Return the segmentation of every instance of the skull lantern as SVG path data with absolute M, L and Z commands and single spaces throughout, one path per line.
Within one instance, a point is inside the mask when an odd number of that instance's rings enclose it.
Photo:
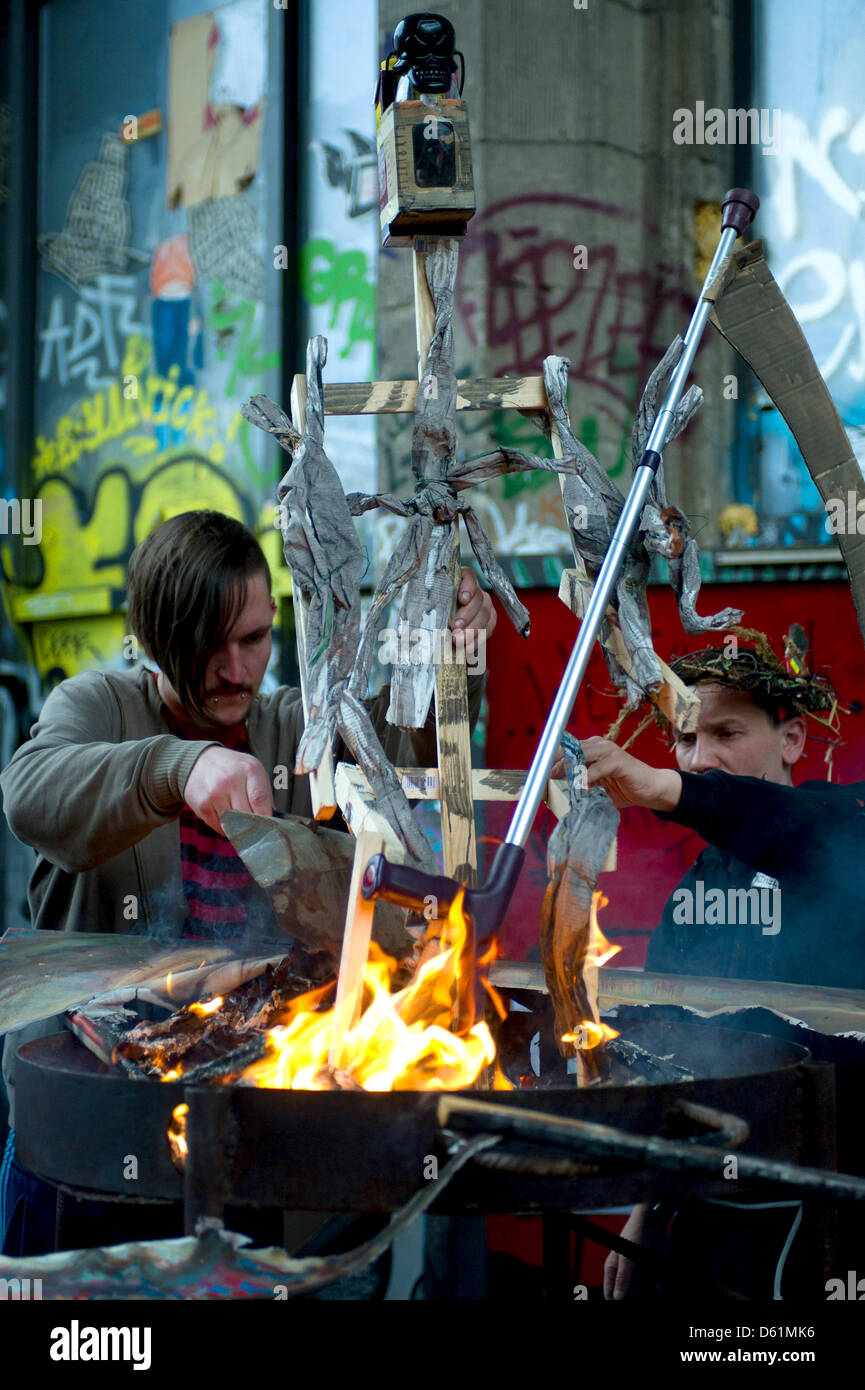
M 449 20 L 439 15 L 424 12 L 407 15 L 394 30 L 393 47 L 380 66 L 376 97 L 376 116 L 382 246 L 412 246 L 417 237 L 462 238 L 475 207 L 467 108 L 461 99 L 465 65 L 462 54 L 455 49 L 455 32 Z M 457 56 L 461 60 L 459 87 L 457 83 Z
M 422 12 L 406 16 L 397 26 L 394 33 L 392 54 L 396 57 L 392 72 L 401 79 L 397 91 L 397 100 L 412 99 L 416 93 L 457 97 L 461 94 L 464 80 L 464 59 L 462 53 L 455 49 L 455 31 L 448 18 L 435 14 Z M 461 80 L 457 89 L 454 77 L 456 70 L 455 53 L 459 56 L 461 63 Z

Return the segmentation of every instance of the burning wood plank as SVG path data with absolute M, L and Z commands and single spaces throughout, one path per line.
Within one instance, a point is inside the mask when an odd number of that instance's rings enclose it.
M 129 1073 L 163 1079 L 181 1073 L 188 1081 L 222 1078 L 239 1074 L 265 1050 L 265 1031 L 282 1022 L 295 999 L 317 993 L 310 1007 L 328 1006 L 335 973 L 330 955 L 309 953 L 296 945 L 283 961 L 224 997 L 217 996 L 206 1004 L 193 1004 L 158 1022 L 143 1022 L 127 1031 L 113 1049 L 113 1061 Z
M 451 1029 L 465 983 L 461 970 L 467 925 L 456 907 L 447 922 L 433 924 L 440 933 L 415 969 L 386 957 L 374 943 L 362 967 L 362 1012 L 354 1025 L 337 1022 L 346 1047 L 336 1056 L 331 1047 L 334 1031 L 334 964 L 330 953 L 306 953 L 296 944 L 287 960 L 229 996 L 182 1009 L 167 1021 L 140 1024 L 124 1036 L 113 1052 L 116 1065 L 164 1080 L 238 1080 L 246 1084 L 291 1089 L 440 1090 L 470 1086 L 482 1069 L 494 1060 L 495 1048 L 487 1024 L 475 1021 L 458 1035 Z M 368 941 L 356 948 L 365 957 Z M 356 959 L 347 978 L 356 976 Z
M 577 1058 L 581 1085 L 604 1079 L 606 1069 L 599 1043 L 604 1037 L 604 1026 L 599 1021 L 598 1000 L 597 957 L 592 955 L 598 933 L 593 911 L 593 894 L 598 877 L 616 833 L 619 815 L 603 788 L 579 791 L 579 770 L 586 768 L 577 742 L 565 734 L 564 739 L 568 777 L 570 808 L 550 836 L 547 855 L 548 883 L 542 908 L 541 955 L 549 993 L 554 1006 L 556 1035 L 562 1056 Z

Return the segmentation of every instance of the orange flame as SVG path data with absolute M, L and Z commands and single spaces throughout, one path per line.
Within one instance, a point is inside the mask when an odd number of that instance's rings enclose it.
M 596 1010 L 597 992 L 597 970 L 621 951 L 622 947 L 609 942 L 600 929 L 597 918 L 598 910 L 608 905 L 608 900 L 599 889 L 593 893 L 589 919 L 589 932 L 583 974 Z M 618 1031 L 603 1023 L 595 1011 L 595 1016 L 581 1021 L 575 1029 L 562 1035 L 562 1042 L 573 1043 L 579 1050 L 590 1050 L 619 1036 Z
M 363 974 L 364 987 L 360 1018 L 344 1035 L 333 1069 L 329 1065 L 335 1016 L 332 983 L 293 999 L 283 1010 L 278 1023 L 267 1031 L 267 1053 L 243 1072 L 239 1080 L 256 1086 L 294 1089 L 331 1089 L 336 1084 L 373 1091 L 402 1090 L 449 1090 L 470 1086 L 495 1059 L 495 1045 L 486 1023 L 475 1019 L 474 981 L 471 974 L 470 927 L 463 913 L 461 892 L 451 907 L 447 920 L 431 926 L 419 963 L 408 986 L 392 990 L 398 965 L 373 942 Z M 486 971 L 497 955 L 494 942 L 478 963 L 478 977 L 502 1019 L 507 1008 L 486 978 Z M 182 1163 L 184 1115 L 179 1107 L 173 1118 L 171 1143 Z M 221 996 L 202 1004 L 191 1004 L 188 1011 L 202 1018 L 214 1012 L 224 1002 Z M 497 1064 L 492 1086 L 496 1089 L 513 1088 Z M 184 1071 L 182 1064 L 163 1074 L 162 1081 L 176 1080 Z
M 190 1012 L 200 1017 L 208 1015 L 215 1012 L 221 1007 L 223 1000 L 223 996 L 216 996 L 205 1003 L 192 1003 L 189 1007 Z
M 172 1161 L 177 1168 L 182 1170 L 188 1155 L 188 1146 L 186 1136 L 186 1128 L 189 1105 L 182 1103 L 175 1107 L 172 1113 L 172 1119 L 167 1134 L 169 1147 Z

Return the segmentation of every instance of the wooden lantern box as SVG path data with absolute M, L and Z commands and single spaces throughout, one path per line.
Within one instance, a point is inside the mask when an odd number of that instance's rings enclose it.
M 467 107 L 455 98 L 429 104 L 421 101 L 394 102 L 382 116 L 378 134 L 381 239 L 384 247 L 409 247 L 413 236 L 463 237 L 476 208 L 473 182 Z

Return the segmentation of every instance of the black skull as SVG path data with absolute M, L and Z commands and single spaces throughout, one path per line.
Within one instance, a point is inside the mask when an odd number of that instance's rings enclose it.
M 397 59 L 392 70 L 398 77 L 409 73 L 409 82 L 420 92 L 439 94 L 448 92 L 457 66 L 455 59 L 455 31 L 449 20 L 442 16 L 426 12 L 407 15 L 395 28 L 393 40 L 393 51 Z

